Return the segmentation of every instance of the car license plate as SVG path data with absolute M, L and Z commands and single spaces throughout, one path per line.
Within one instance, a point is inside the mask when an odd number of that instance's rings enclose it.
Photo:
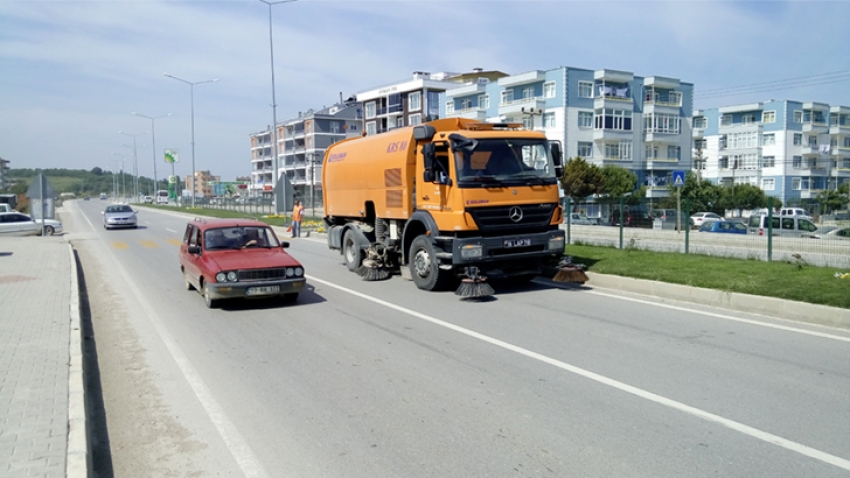
M 266 286 L 262 287 L 252 287 L 247 289 L 246 295 L 250 296 L 263 295 L 267 295 L 279 293 L 280 287 L 278 286 Z
M 510 248 L 526 246 L 531 246 L 531 238 L 526 238 L 522 239 L 504 240 L 504 248 Z

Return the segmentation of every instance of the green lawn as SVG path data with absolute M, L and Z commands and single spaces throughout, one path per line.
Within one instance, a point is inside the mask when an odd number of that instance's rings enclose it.
M 565 252 L 573 257 L 573 261 L 587 265 L 589 271 L 719 290 L 780 298 L 845 308 L 850 308 L 850 279 L 837 279 L 834 273 L 850 271 L 781 262 L 770 262 L 712 257 L 693 254 L 668 253 L 581 245 L 568 245 Z
M 589 271 L 604 274 L 609 274 L 749 294 L 774 297 L 844 308 L 850 308 L 850 279 L 837 279 L 834 273 L 850 271 L 781 262 L 770 262 L 712 257 L 692 254 L 668 253 L 581 245 L 568 245 L 565 252 L 573 257 L 573 261 L 587 265 Z M 217 209 L 198 208 L 194 209 L 171 206 L 149 206 L 148 207 L 171 210 L 212 217 L 256 217 L 246 213 Z M 267 218 L 257 217 L 270 225 L 281 226 L 290 222 L 290 218 Z M 305 230 L 320 226 L 320 219 L 305 218 L 304 225 Z

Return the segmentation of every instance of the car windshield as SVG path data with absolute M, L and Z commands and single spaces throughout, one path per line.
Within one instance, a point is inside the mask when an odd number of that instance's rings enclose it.
M 554 167 L 550 154 L 548 141 L 541 139 L 470 139 L 456 134 L 451 135 L 454 165 L 460 187 L 477 187 L 494 183 L 508 185 L 515 185 L 531 183 L 540 184 L 555 184 Z
M 207 230 L 204 235 L 204 239 L 205 249 L 211 250 L 254 248 L 264 248 L 279 247 L 280 245 L 272 230 L 268 227 L 256 226 L 231 226 L 233 227 L 216 228 Z
M 111 205 L 113 206 L 108 206 L 106 210 L 107 213 L 113 213 L 132 212 L 132 210 L 129 206 L 123 205 Z

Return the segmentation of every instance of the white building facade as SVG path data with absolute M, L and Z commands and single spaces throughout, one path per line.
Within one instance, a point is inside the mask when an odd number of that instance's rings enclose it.
M 824 103 L 781 100 L 770 100 L 764 102 L 729 106 L 695 111 L 693 119 L 695 168 L 703 178 L 720 185 L 751 184 L 760 187 L 767 195 L 779 198 L 785 205 L 797 205 L 814 198 L 823 190 L 836 189 L 840 184 L 850 182 L 850 107 L 829 105 Z

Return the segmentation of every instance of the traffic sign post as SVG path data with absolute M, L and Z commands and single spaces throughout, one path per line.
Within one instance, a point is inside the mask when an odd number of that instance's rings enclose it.
M 681 232 L 682 215 L 681 214 L 681 191 L 685 184 L 685 171 L 681 170 L 673 171 L 673 183 L 677 190 L 677 232 Z

